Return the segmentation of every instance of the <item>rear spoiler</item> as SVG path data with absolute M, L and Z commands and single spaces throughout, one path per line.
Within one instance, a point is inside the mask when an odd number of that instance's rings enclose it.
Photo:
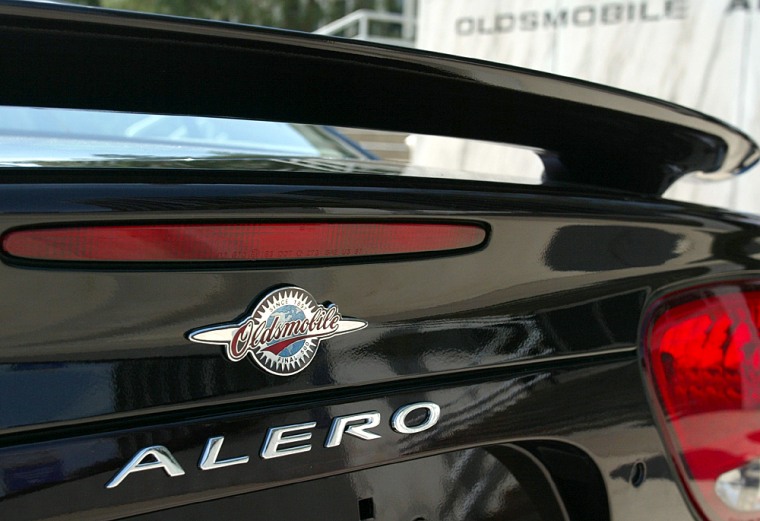
M 595 84 L 492 63 L 312 35 L 220 23 L 51 4 L 3 2 L 0 9 L 0 105 L 95 109 L 272 120 L 449 136 L 506 143 L 535 149 L 543 159 L 547 181 L 611 188 L 646 194 L 661 194 L 672 182 L 687 173 L 700 172 L 713 179 L 741 173 L 760 158 L 757 145 L 745 134 L 717 120 L 679 106 Z

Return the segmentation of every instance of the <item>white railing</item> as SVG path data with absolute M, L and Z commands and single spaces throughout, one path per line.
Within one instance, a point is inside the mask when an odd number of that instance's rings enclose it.
M 344 37 L 373 42 L 410 47 L 414 46 L 414 38 L 416 23 L 416 19 L 413 12 L 397 13 L 376 11 L 365 9 L 359 9 L 314 31 L 318 34 Z M 392 26 L 396 26 L 397 30 L 390 31 L 377 29 Z

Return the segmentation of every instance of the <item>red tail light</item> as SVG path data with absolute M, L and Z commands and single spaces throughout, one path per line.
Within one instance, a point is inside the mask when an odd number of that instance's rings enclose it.
M 656 303 L 644 341 L 646 366 L 661 414 L 668 445 L 687 491 L 705 518 L 711 520 L 757 520 L 760 516 L 760 336 L 757 328 L 760 323 L 760 285 L 747 283 L 724 283 L 672 295 Z
M 11 231 L 2 237 L 2 246 L 4 253 L 18 258 L 59 261 L 151 262 L 175 261 L 245 261 L 335 258 L 447 251 L 477 246 L 485 241 L 486 233 L 482 227 L 470 224 L 424 223 L 259 223 L 237 224 L 224 223 L 220 224 L 180 224 L 83 226 Z

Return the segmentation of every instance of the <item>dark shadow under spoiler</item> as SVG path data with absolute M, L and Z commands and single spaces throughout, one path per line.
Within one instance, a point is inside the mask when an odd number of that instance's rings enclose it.
M 96 109 L 257 119 L 376 129 L 494 141 L 534 148 L 544 159 L 546 180 L 624 190 L 646 194 L 659 194 L 684 173 L 700 172 L 715 178 L 741 173 L 759 160 L 758 146 L 741 132 L 717 120 L 679 106 L 595 84 L 486 62 L 319 36 L 220 23 L 47 4 L 0 2 L 0 105 Z

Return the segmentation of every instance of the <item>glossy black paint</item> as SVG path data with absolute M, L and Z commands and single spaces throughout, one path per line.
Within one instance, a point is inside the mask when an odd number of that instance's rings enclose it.
M 488 380 L 418 382 L 390 391 L 370 388 L 333 398 L 268 408 L 265 404 L 243 406 L 222 416 L 211 412 L 195 420 L 178 422 L 160 421 L 161 426 L 102 429 L 98 432 L 29 443 L 0 450 L 0 466 L 13 474 L 15 487 L 2 502 L 11 519 L 36 519 L 57 516 L 74 519 L 104 519 L 204 501 L 373 468 L 478 447 L 494 452 L 496 446 L 512 441 L 533 452 L 537 458 L 557 459 L 551 448 L 569 454 L 570 465 L 564 469 L 564 479 L 585 484 L 584 466 L 593 466 L 600 475 L 595 494 L 609 497 L 612 520 L 627 508 L 626 501 L 658 501 L 673 512 L 685 512 L 669 474 L 651 475 L 646 483 L 636 487 L 629 481 L 630 465 L 641 460 L 655 467 L 662 458 L 659 438 L 651 423 L 635 357 L 608 357 L 594 364 L 584 363 L 566 364 L 564 370 L 552 364 L 527 369 L 484 373 Z M 312 451 L 274 460 L 257 458 L 267 427 L 316 420 Z M 107 490 L 103 486 L 138 449 L 162 443 L 173 452 L 188 474 L 171 479 L 160 470 L 134 473 L 115 489 Z M 331 416 L 377 409 L 385 420 L 375 431 L 383 437 L 370 441 L 347 438 L 341 446 L 332 450 L 322 447 Z M 386 422 L 394 408 L 422 398 L 440 404 L 442 411 L 440 423 L 425 433 L 404 436 L 392 431 Z M 224 456 L 252 455 L 247 465 L 202 472 L 195 466 L 207 437 L 225 435 Z M 509 496 L 496 487 L 488 500 L 507 509 Z M 392 473 L 376 485 L 390 487 L 394 480 Z M 431 505 L 436 509 L 447 505 L 445 496 Z M 645 519 L 648 514 L 643 509 L 639 515 L 628 515 L 627 519 Z M 361 486 L 355 486 L 355 500 L 365 496 Z M 39 481 L 20 479 L 25 470 Z M 510 472 L 519 472 L 519 465 L 505 465 Z M 669 489 L 671 497 L 663 501 L 661 494 Z M 471 494 L 487 494 L 486 490 L 474 489 Z M 541 489 L 541 485 L 528 483 L 523 486 Z M 279 500 L 289 497 L 285 487 Z M 408 505 L 416 505 L 415 498 L 408 498 Z M 65 501 L 74 494 L 78 501 Z M 435 518 L 448 518 L 443 511 Z M 434 471 L 424 466 L 418 472 Z
M 250 494 L 241 495 L 203 503 L 201 507 L 191 506 L 135 517 L 141 520 L 185 519 L 189 517 L 235 517 L 244 512 L 251 512 L 261 519 L 282 519 L 321 520 L 326 519 L 352 521 L 371 519 L 417 520 L 452 519 L 498 519 L 506 521 L 550 520 L 561 519 L 563 514 L 555 498 L 555 493 L 529 453 L 513 445 L 460 451 L 363 470 Z
M 521 145 L 542 150 L 548 180 L 658 194 L 681 175 L 696 171 L 719 174 L 740 173 L 759 160 L 760 150 L 747 136 L 723 123 L 685 108 L 590 83 L 520 69 L 435 54 L 234 25 L 58 6 L 39 6 L 23 2 L 0 3 L 0 74 L 13 80 L 0 83 L 0 104 L 28 106 L 101 109 L 167 114 L 204 115 L 358 127 L 478 139 Z
M 528 450 L 573 520 L 611 515 L 611 519 L 646 519 L 649 502 L 678 518 L 690 515 L 675 484 L 644 394 L 636 348 L 640 316 L 649 298 L 657 291 L 719 277 L 747 277 L 758 270 L 756 224 L 750 219 L 667 201 L 551 188 L 381 177 L 279 173 L 212 184 L 199 182 L 206 173 L 162 172 L 149 183 L 126 183 L 129 173 L 89 172 L 63 178 L 61 171 L 11 172 L 0 192 L 1 228 L 68 222 L 171 222 L 215 219 L 252 220 L 374 219 L 465 220 L 485 223 L 492 232 L 488 245 L 475 253 L 427 259 L 340 263 L 186 267 L 152 265 L 137 270 L 0 265 L 2 339 L 0 465 L 3 488 L 0 509 L 7 519 L 110 519 L 154 511 L 167 515 L 191 515 L 192 504 L 207 502 L 198 513 L 256 503 L 260 490 L 274 502 L 290 501 L 289 485 L 319 490 L 323 478 L 333 477 L 352 499 L 345 505 L 347 517 L 366 494 L 395 480 L 391 477 L 359 478 L 353 473 L 445 453 L 456 469 L 462 450 L 514 443 Z M 280 282 L 303 286 L 319 300 L 337 302 L 344 313 L 369 321 L 368 329 L 324 342 L 313 364 L 293 379 L 264 374 L 248 361 L 229 363 L 217 347 L 192 344 L 183 335 L 192 328 L 226 320 L 241 313 L 259 293 Z M 312 452 L 266 462 L 257 456 L 267 427 L 316 420 Z M 106 491 L 105 484 L 140 448 L 164 444 L 177 456 L 188 474 L 170 479 L 160 470 L 133 474 L 118 488 Z M 336 450 L 321 447 L 331 417 L 377 409 L 383 416 L 380 441 L 348 440 Z M 442 405 L 442 420 L 435 429 L 415 436 L 392 433 L 387 422 L 395 407 L 425 399 Z M 225 435 L 224 456 L 251 455 L 248 465 L 201 473 L 196 466 L 207 437 Z M 444 519 L 445 500 L 410 501 L 405 505 Z M 548 441 L 578 456 L 541 459 Z M 516 491 L 521 498 L 543 488 L 525 483 Z M 646 465 L 643 484 L 631 477 L 637 465 Z M 424 459 L 418 472 L 441 472 L 438 462 L 426 470 Z M 578 495 L 610 502 L 594 501 L 578 505 Z
M 126 168 L 5 169 L 0 177 L 0 234 L 14 227 L 76 223 L 345 220 L 475 221 L 489 228 L 489 243 L 475 252 L 421 259 L 366 259 L 337 262 L 122 266 L 23 264 L 2 257 L 0 277 L 0 513 L 1 519 L 189 519 L 250 514 L 296 519 L 530 519 L 611 520 L 692 519 L 652 418 L 641 375 L 638 334 L 646 304 L 660 293 L 717 279 L 746 279 L 760 275 L 759 222 L 753 218 L 633 194 L 552 184 L 538 187 L 413 178 L 381 165 L 332 162 L 324 169 L 308 162 L 263 162 L 243 173 L 217 163 L 193 170 Z M 266 117 L 425 131 L 509 140 L 534 140 L 559 154 L 565 164 L 548 177 L 655 193 L 671 178 L 693 167 L 738 169 L 752 162 L 756 149 L 741 134 L 691 112 L 569 80 L 418 53 L 400 55 L 388 49 L 211 24 L 87 11 L 72 20 L 74 10 L 7 3 L 1 5 L 0 68 L 14 68 L 13 80 L 0 82 L 0 102 Z M 320 301 L 336 302 L 345 314 L 369 321 L 368 329 L 323 342 L 313 364 L 293 378 L 276 378 L 247 362 L 231 363 L 218 348 L 188 343 L 186 331 L 239 316 L 257 295 L 280 283 L 303 286 Z M 270 461 L 258 457 L 268 427 L 315 421 L 311 451 Z M 161 444 L 175 454 L 187 474 L 172 479 L 159 470 L 134 473 L 113 490 L 104 486 L 141 448 Z M 346 437 L 338 448 L 322 447 L 333 417 L 377 410 L 383 418 L 376 441 Z M 411 436 L 394 432 L 387 421 L 398 406 L 428 400 L 441 406 L 441 419 L 434 428 Z M 208 471 L 197 468 L 207 438 L 224 435 L 223 457 L 250 455 L 246 465 Z M 299 114 L 283 97 L 310 100 L 301 75 L 309 77 L 308 88 L 331 92 L 333 102 L 306 103 Z M 341 98 L 347 91 L 372 87 L 397 100 L 396 111 L 387 110 L 388 98 Z M 198 74 L 181 55 L 205 64 L 204 95 L 199 95 Z M 251 94 L 260 70 L 247 64 L 252 57 L 273 73 Z M 451 121 L 439 105 L 465 99 L 462 111 Z M 600 144 L 593 154 L 575 152 L 585 138 Z M 598 108 L 581 107 L 583 96 L 598 94 Z M 518 139 L 504 123 L 516 121 L 526 130 Z M 419 97 L 419 89 L 441 90 L 444 97 Z M 637 109 L 653 109 L 655 120 L 642 120 Z M 80 76 L 67 74 L 76 60 Z M 547 91 L 560 87 L 565 100 Z
M 753 227 L 739 220 L 717 219 L 710 213 L 674 203 L 642 199 L 637 203 L 533 187 L 491 187 L 490 191 L 451 189 L 427 180 L 426 205 L 418 204 L 416 181 L 400 180 L 401 187 L 371 187 L 375 178 L 366 178 L 363 187 L 342 185 L 343 177 L 322 176 L 322 187 L 279 173 L 279 183 L 183 184 L 5 184 L 0 199 L 2 229 L 50 223 L 169 222 L 223 218 L 234 221 L 372 219 L 458 220 L 485 223 L 492 233 L 489 244 L 477 252 L 432 258 L 362 261 L 128 266 L 19 266 L 9 259 L 0 269 L 0 286 L 4 295 L 0 392 L 6 395 L 0 416 L 0 432 L 9 434 L 71 422 L 90 421 L 260 398 L 277 399 L 308 391 L 347 388 L 413 378 L 617 350 L 635 351 L 638 323 L 649 294 L 682 280 L 700 280 L 723 274 L 758 268 L 758 261 L 744 252 Z M 344 313 L 369 321 L 368 329 L 326 341 L 313 365 L 300 378 L 284 379 L 259 372 L 248 360 L 232 364 L 221 356 L 221 348 L 190 343 L 184 336 L 189 330 L 240 315 L 258 294 L 280 283 L 301 285 L 319 300 L 336 302 Z

